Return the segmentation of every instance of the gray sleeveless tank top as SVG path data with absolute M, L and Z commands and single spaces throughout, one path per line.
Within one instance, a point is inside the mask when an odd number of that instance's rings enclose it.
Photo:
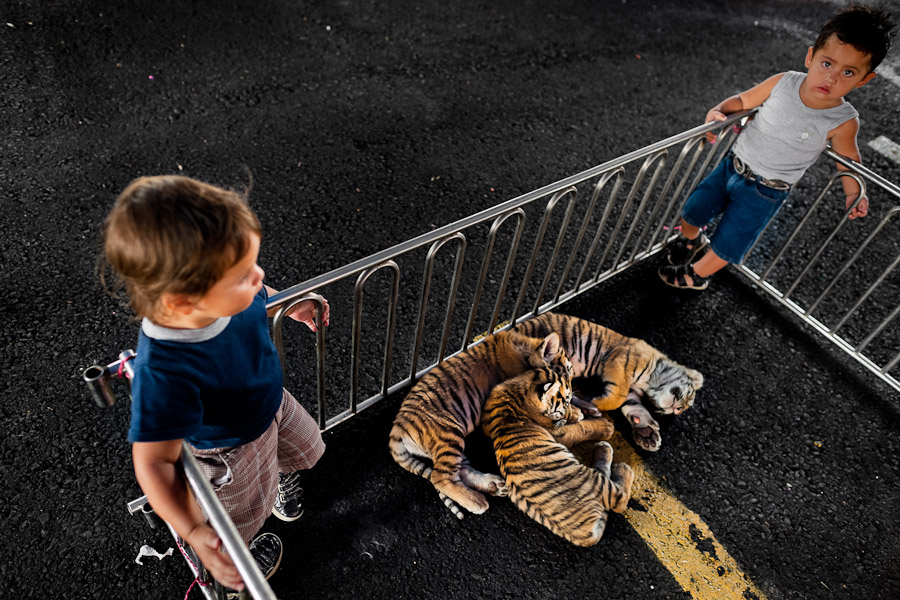
M 792 184 L 798 181 L 809 166 L 813 164 L 826 147 L 829 132 L 845 122 L 858 116 L 858 112 L 846 101 L 838 106 L 826 109 L 814 109 L 805 105 L 800 98 L 799 89 L 805 78 L 805 73 L 790 71 L 784 74 L 756 114 L 739 136 L 733 148 L 735 154 L 745 162 L 751 170 L 765 178 L 785 181 Z

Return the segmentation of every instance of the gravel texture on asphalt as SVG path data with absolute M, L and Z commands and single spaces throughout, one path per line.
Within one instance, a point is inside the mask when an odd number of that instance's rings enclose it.
M 171 542 L 124 509 L 140 493 L 130 466 L 127 401 L 100 411 L 88 397 L 80 372 L 135 345 L 136 326 L 129 311 L 103 292 L 96 273 L 99 228 L 117 193 L 135 176 L 177 172 L 225 186 L 243 187 L 252 175 L 251 203 L 265 228 L 260 261 L 275 288 L 289 286 L 701 123 L 710 106 L 780 70 L 800 69 L 815 32 L 841 2 L 584 0 L 495 2 L 296 2 L 49 1 L 7 0 L 0 11 L 0 113 L 0 187 L 3 191 L 0 217 L 4 380 L 0 472 L 0 591 L 15 598 L 181 598 L 191 582 L 180 558 L 134 560 L 144 543 L 164 552 Z M 648 262 L 567 305 L 564 310 L 644 339 L 708 377 L 694 409 L 676 419 L 663 419 L 664 448 L 645 460 L 683 502 L 700 515 L 753 581 L 772 598 L 900 598 L 900 442 L 898 394 L 827 343 L 732 271 L 723 273 L 700 295 L 665 290 Z M 428 485 L 394 465 L 387 450 L 387 432 L 401 398 L 390 398 L 325 434 L 328 452 L 304 479 L 306 514 L 295 524 L 267 523 L 286 543 L 285 559 L 272 584 L 279 598 L 688 598 L 625 519 L 613 515 L 602 543 L 588 550 L 574 548 L 499 499 L 484 516 L 455 520 Z M 864 145 L 882 133 L 898 141 L 898 49 L 880 76 L 849 98 L 862 115 L 860 142 L 864 163 L 891 181 L 900 182 L 900 167 Z M 490 465 L 490 452 L 477 436 L 470 443 L 476 461 Z M 888 209 L 873 196 L 873 219 Z

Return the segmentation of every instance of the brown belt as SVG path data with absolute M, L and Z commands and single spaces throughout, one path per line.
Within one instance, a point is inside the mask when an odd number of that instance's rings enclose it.
M 738 156 L 733 155 L 733 164 L 736 172 L 740 175 L 747 179 L 756 179 L 761 185 L 777 190 L 788 191 L 792 188 L 791 184 L 781 180 L 766 179 L 753 172 Z

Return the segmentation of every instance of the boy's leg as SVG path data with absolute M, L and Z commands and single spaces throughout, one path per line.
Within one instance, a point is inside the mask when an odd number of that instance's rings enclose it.
M 190 448 L 198 462 L 201 471 L 210 481 L 223 507 L 230 517 L 243 541 L 249 545 L 251 555 L 266 579 L 272 576 L 280 564 L 282 553 L 282 544 L 280 539 L 272 533 L 257 534 L 269 514 L 277 492 L 277 478 L 272 475 L 277 474 L 278 454 L 277 426 L 274 422 L 260 437 L 247 444 L 230 448 L 202 449 Z M 227 595 L 231 597 L 236 593 L 229 589 Z
M 771 188 L 755 181 L 736 176 L 730 180 L 728 190 L 730 201 L 711 241 L 709 251 L 695 263 L 676 267 L 668 266 L 659 269 L 659 275 L 667 285 L 678 288 L 695 289 L 705 289 L 708 285 L 707 278 L 720 270 L 729 263 L 740 264 L 788 197 L 790 191 Z
M 720 162 L 710 174 L 702 180 L 686 201 L 681 214 L 681 235 L 670 243 L 667 248 L 667 260 L 670 265 L 680 265 L 691 263 L 710 242 L 699 227 L 711 221 L 725 210 L 729 200 L 727 190 L 728 180 L 734 167 L 729 157 Z
M 303 491 L 300 485 L 300 470 L 309 469 L 319 460 L 324 452 L 325 447 L 318 424 L 287 390 L 285 390 L 282 405 L 276 417 L 278 425 L 278 457 L 279 479 L 278 491 L 272 511 L 275 516 L 284 521 L 294 521 L 303 514 Z
M 708 278 L 729 264 L 726 260 L 720 259 L 711 248 L 695 263 L 691 264 L 666 266 L 659 269 L 659 274 L 664 283 L 672 287 L 701 290 L 708 287 Z
M 681 220 L 681 235 L 670 243 L 667 248 L 667 262 L 671 265 L 680 265 L 692 262 L 708 246 L 709 241 L 705 234 L 701 232 L 699 227 L 692 225 L 683 218 Z
M 202 449 L 191 448 L 202 472 L 212 484 L 217 496 L 245 543 L 249 543 L 261 528 L 265 520 L 271 513 L 271 507 L 275 499 L 278 484 L 277 429 L 274 422 L 259 438 L 247 444 L 230 448 Z
M 693 269 L 697 276 L 705 278 L 709 277 L 729 264 L 729 262 L 717 256 L 711 248 L 703 256 L 700 260 L 693 264 Z
M 697 238 L 700 232 L 700 228 L 689 223 L 682 217 L 680 225 L 681 227 L 681 235 L 686 238 L 692 240 Z

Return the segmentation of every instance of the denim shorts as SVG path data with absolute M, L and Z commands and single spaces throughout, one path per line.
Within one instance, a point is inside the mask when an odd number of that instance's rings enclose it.
M 685 203 L 682 216 L 687 223 L 696 227 L 702 227 L 718 216 L 723 215 L 710 241 L 710 246 L 716 255 L 729 263 L 740 264 L 788 197 L 790 190 L 777 190 L 759 183 L 756 176 L 748 179 L 734 171 L 733 153 L 729 153 L 710 174 L 698 186 Z

